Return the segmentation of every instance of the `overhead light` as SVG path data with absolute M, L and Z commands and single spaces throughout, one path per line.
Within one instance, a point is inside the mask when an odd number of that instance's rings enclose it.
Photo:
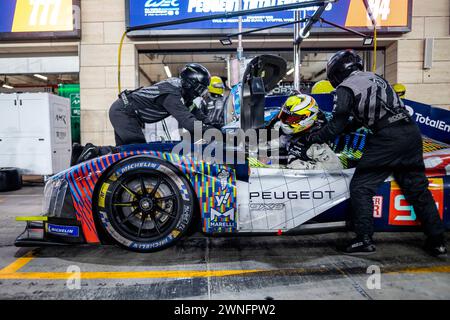
M 3 88 L 10 89 L 14 89 L 14 87 L 6 84 L 3 84 Z
M 366 37 L 368 38 L 364 38 L 363 43 L 364 46 L 372 46 L 374 41 L 375 40 L 371 37 Z
M 38 74 L 34 74 L 34 77 L 38 78 L 42 80 L 47 81 L 48 79 L 48 77 Z
M 172 78 L 172 74 L 170 69 L 169 66 L 165 65 L 164 68 L 165 71 L 168 78 Z
M 225 46 L 228 46 L 233 44 L 233 43 L 231 38 L 222 38 L 224 39 L 220 39 L 221 44 Z
M 289 76 L 290 75 L 294 73 L 295 69 L 296 68 L 293 68 L 291 69 L 285 74 Z

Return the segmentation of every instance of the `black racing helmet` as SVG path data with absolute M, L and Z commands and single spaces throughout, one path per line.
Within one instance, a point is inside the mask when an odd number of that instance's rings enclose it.
M 333 87 L 336 88 L 348 77 L 355 71 L 360 71 L 364 70 L 362 58 L 352 49 L 340 51 L 333 55 L 328 62 L 327 67 L 327 76 Z
M 193 100 L 198 97 L 204 96 L 208 91 L 208 87 L 210 84 L 210 79 L 211 77 L 209 72 L 204 66 L 195 63 L 191 63 L 186 65 L 183 69 L 180 74 L 180 78 L 181 78 L 184 96 L 189 100 Z

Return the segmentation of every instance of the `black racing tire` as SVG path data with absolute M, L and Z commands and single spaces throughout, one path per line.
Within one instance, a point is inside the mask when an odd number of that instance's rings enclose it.
M 113 166 L 102 178 L 98 187 L 95 206 L 99 224 L 102 229 L 113 242 L 129 250 L 144 253 L 160 251 L 173 245 L 188 232 L 193 218 L 195 206 L 195 197 L 190 183 L 181 171 L 171 164 L 161 159 L 148 156 L 135 156 L 121 161 Z
M 21 189 L 23 184 L 22 181 L 22 177 L 17 168 L 0 168 L 0 192 L 4 192 L 13 191 Z

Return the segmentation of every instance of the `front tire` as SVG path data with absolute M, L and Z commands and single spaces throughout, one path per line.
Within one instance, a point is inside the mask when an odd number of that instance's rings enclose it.
M 194 211 L 194 196 L 191 186 L 185 176 L 173 165 L 157 158 L 138 156 L 123 160 L 115 165 L 100 182 L 98 192 L 97 211 L 102 228 L 114 242 L 129 250 L 140 252 L 153 252 L 161 250 L 173 245 L 187 232 L 191 223 Z

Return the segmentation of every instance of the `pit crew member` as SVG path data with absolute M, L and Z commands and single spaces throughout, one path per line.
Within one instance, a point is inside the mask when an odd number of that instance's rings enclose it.
M 219 124 L 224 125 L 224 98 L 225 86 L 221 78 L 217 76 L 212 76 L 210 84 L 208 88 L 209 93 L 204 99 L 204 104 L 202 110 L 204 114 L 208 117 L 210 123 Z
M 353 254 L 362 253 L 366 254 L 375 252 L 376 248 L 372 239 L 373 233 L 373 199 L 379 186 L 392 174 L 402 190 L 407 200 L 413 207 L 422 224 L 426 237 L 425 250 L 435 256 L 445 255 L 447 251 L 445 244 L 444 226 L 441 220 L 434 200 L 428 188 L 428 180 L 425 175 L 421 134 L 417 125 L 410 117 L 403 102 L 385 79 L 371 72 L 363 72 L 363 63 L 361 57 L 352 50 L 344 50 L 336 53 L 329 61 L 327 67 L 328 78 L 336 91 L 335 103 L 332 120 L 320 130 L 313 133 L 308 137 L 309 143 L 324 143 L 333 139 L 344 130 L 351 115 L 355 120 L 374 133 L 369 137 L 362 158 L 358 164 L 350 186 L 351 203 L 354 212 L 353 223 L 357 237 L 341 249 L 344 253 Z
M 124 91 L 119 95 L 119 99 L 114 102 L 110 109 L 109 114 L 110 120 L 114 129 L 115 137 L 117 146 L 130 144 L 147 143 L 142 130 L 146 123 L 153 123 L 158 122 L 172 115 L 181 125 L 185 129 L 193 134 L 195 121 L 202 121 L 204 131 L 212 127 L 205 114 L 200 110 L 201 104 L 201 99 L 208 91 L 208 87 L 210 83 L 210 75 L 208 70 L 201 65 L 192 63 L 187 65 L 181 72 L 179 78 L 171 78 L 149 87 L 145 87 L 132 91 Z

